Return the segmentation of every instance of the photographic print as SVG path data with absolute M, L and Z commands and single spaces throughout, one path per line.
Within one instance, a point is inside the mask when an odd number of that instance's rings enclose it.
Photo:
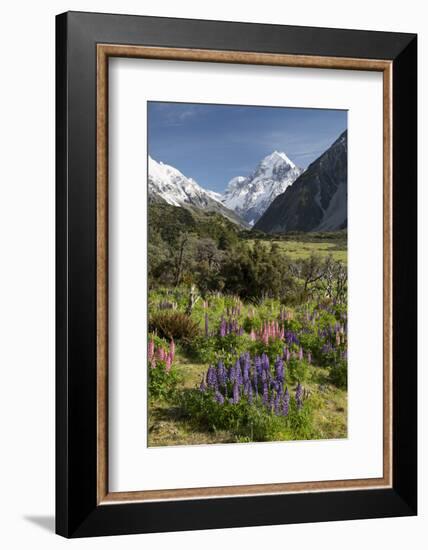
M 148 447 L 347 438 L 347 110 L 161 102 L 147 102 L 148 138 L 148 323 L 147 329 L 148 353 Z

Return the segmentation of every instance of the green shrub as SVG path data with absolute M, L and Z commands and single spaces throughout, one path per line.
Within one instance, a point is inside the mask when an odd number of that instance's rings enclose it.
M 260 356 L 265 352 L 268 356 L 271 363 L 272 363 L 276 360 L 277 356 L 282 357 L 283 351 L 285 345 L 283 340 L 279 339 L 271 340 L 266 344 L 260 340 L 253 341 L 248 348 L 251 354 Z
M 329 381 L 337 387 L 343 389 L 347 389 L 347 361 L 341 360 L 339 362 L 335 363 L 330 366 L 329 371 L 328 377 Z
M 158 362 L 155 368 L 148 367 L 148 385 L 149 399 L 160 399 L 171 400 L 176 396 L 177 386 L 182 380 L 180 375 L 173 366 L 167 371 L 163 362 Z
M 208 363 L 216 362 L 220 359 L 229 363 L 238 356 L 251 348 L 251 344 L 249 336 L 245 334 L 241 336 L 233 334 L 222 337 L 218 335 L 208 337 L 202 336 L 198 336 L 186 342 L 186 352 L 195 362 Z
M 286 372 L 286 378 L 287 382 L 295 383 L 300 382 L 302 383 L 308 381 L 310 374 L 310 369 L 308 364 L 305 360 L 301 360 L 293 358 L 287 363 Z
M 178 311 L 166 311 L 152 314 L 149 320 L 149 331 L 157 333 L 158 336 L 169 339 L 180 340 L 190 340 L 199 334 L 199 326 L 192 320 L 190 316 Z
M 319 352 L 322 347 L 323 343 L 318 336 L 318 335 L 312 332 L 302 333 L 299 336 L 299 340 L 301 345 L 306 352 L 309 351 L 311 352 L 313 356 L 318 356 Z

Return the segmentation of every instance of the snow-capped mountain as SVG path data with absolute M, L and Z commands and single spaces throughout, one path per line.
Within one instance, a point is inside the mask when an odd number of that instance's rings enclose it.
M 345 130 L 333 144 L 317 159 L 311 164 L 292 186 L 274 200 L 266 212 L 258 221 L 255 228 L 270 233 L 293 231 L 333 231 L 347 228 L 347 131 Z
M 179 170 L 174 167 L 155 160 L 149 156 L 148 161 L 148 193 L 150 202 L 164 202 L 173 206 L 182 207 L 188 206 L 219 213 L 234 222 L 242 224 L 243 220 L 221 202 L 221 195 L 215 192 L 206 190 L 199 185 L 196 181 L 183 175 Z
M 276 197 L 284 192 L 299 176 L 303 172 L 287 156 L 284 152 L 273 151 L 273 153 L 265 157 L 259 164 L 253 173 L 249 177 L 238 176 L 233 178 L 229 183 L 227 189 L 222 198 L 223 204 L 228 208 L 234 211 L 251 225 L 257 222 Z

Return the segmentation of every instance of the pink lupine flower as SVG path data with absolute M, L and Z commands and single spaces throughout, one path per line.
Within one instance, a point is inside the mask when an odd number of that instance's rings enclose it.
M 150 339 L 148 345 L 148 358 L 150 362 L 153 360 L 155 351 L 155 347 L 154 340 L 152 339 Z
M 170 353 L 169 352 L 166 356 L 165 361 L 165 369 L 168 373 L 170 370 L 172 365 L 172 361 L 173 361 Z
M 303 359 L 303 350 L 301 346 L 299 349 L 299 353 L 298 357 L 300 361 L 301 360 Z
M 160 361 L 164 361 L 165 359 L 165 352 L 163 348 L 158 348 L 156 351 L 156 355 L 157 357 Z
M 307 355 L 307 360 L 310 365 L 312 361 L 312 357 L 311 352 L 308 352 Z
M 336 335 L 336 345 L 339 346 L 340 344 L 340 334 L 337 330 Z
M 171 361 L 173 361 L 175 357 L 175 343 L 173 339 L 172 338 L 170 342 L 169 353 L 171 357 Z
M 251 329 L 250 336 L 251 341 L 255 341 L 256 339 L 256 334 L 253 329 Z

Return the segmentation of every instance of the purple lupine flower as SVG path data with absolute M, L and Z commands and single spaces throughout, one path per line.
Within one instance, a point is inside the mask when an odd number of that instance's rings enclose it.
M 216 370 L 214 367 L 210 365 L 207 372 L 207 385 L 209 388 L 213 388 L 217 389 L 218 385 L 217 375 Z
M 264 383 L 263 386 L 263 392 L 262 401 L 263 405 L 266 405 L 268 402 L 269 395 L 268 394 L 268 387 L 266 383 Z
M 276 379 L 279 383 L 283 383 L 284 381 L 284 365 L 282 359 L 278 356 L 275 362 L 275 373 Z
M 234 382 L 236 378 L 236 371 L 234 366 L 232 365 L 229 370 L 229 378 L 230 382 Z
M 207 388 L 205 383 L 204 376 L 202 376 L 201 382 L 199 387 L 199 391 L 203 393 L 205 392 Z
M 221 393 L 221 392 L 217 390 L 215 393 L 215 401 L 219 404 L 224 404 L 224 397 Z
M 261 365 L 262 369 L 266 371 L 266 372 L 269 371 L 269 360 L 268 356 L 264 353 L 263 352 L 261 359 Z
M 239 403 L 240 397 L 239 390 L 239 386 L 237 380 L 235 380 L 233 387 L 233 403 L 235 404 Z
M 255 378 L 254 380 L 254 388 L 255 396 L 258 397 L 258 382 Z
M 248 394 L 248 401 L 251 405 L 253 402 L 253 391 L 251 382 L 249 383 Z
M 277 416 L 279 414 L 280 398 L 280 394 L 281 393 L 277 392 L 275 397 L 274 404 L 274 411 Z
M 252 376 L 253 382 L 255 387 L 257 387 L 258 383 L 258 376 L 257 369 L 255 366 L 252 371 Z
M 242 368 L 244 382 L 248 381 L 249 380 L 251 364 L 249 352 L 244 353 L 246 354 L 242 354 L 240 360 Z
M 243 377 L 240 363 L 239 359 L 238 359 L 235 364 L 236 381 L 240 386 L 243 382 Z
M 261 359 L 260 356 L 256 355 L 254 359 L 255 372 L 255 376 L 260 376 L 262 371 L 261 363 Z
M 205 312 L 205 336 L 208 337 L 209 335 L 209 325 L 208 314 L 209 313 Z
M 299 345 L 299 340 L 297 336 L 294 332 L 289 330 L 285 334 L 285 339 L 288 345 L 290 345 L 294 344 Z
M 299 382 L 296 389 L 295 398 L 298 411 L 299 410 L 302 408 L 303 402 L 303 389 L 300 383 L 301 382 Z
M 282 412 L 283 416 L 287 416 L 289 411 L 289 405 L 290 397 L 289 392 L 287 387 L 283 396 L 282 403 Z
M 329 343 L 327 343 L 323 345 L 322 350 L 321 350 L 323 354 L 325 354 L 330 353 L 333 349 L 332 345 Z
M 222 361 L 221 360 L 218 362 L 217 369 L 217 376 L 218 384 L 223 387 L 226 386 L 227 379 L 227 375 L 226 370 Z
M 261 358 L 262 376 L 262 381 L 265 382 L 269 382 L 271 377 L 270 376 L 270 371 L 269 358 L 267 354 L 263 353 Z

